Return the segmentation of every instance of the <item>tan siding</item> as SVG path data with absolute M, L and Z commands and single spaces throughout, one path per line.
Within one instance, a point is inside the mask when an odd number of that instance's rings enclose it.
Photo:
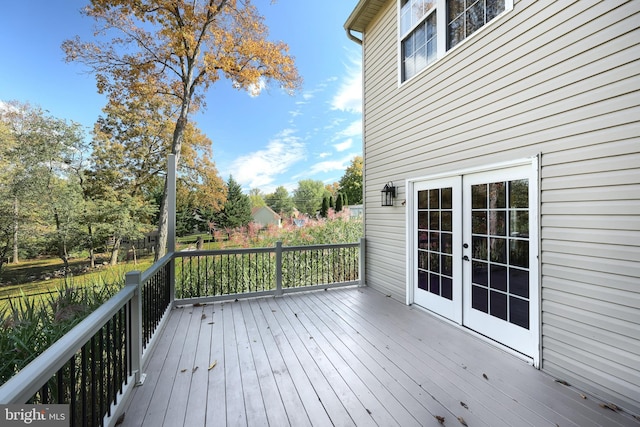
M 398 86 L 398 55 L 395 1 L 390 1 L 365 35 L 364 69 L 367 283 L 403 300 L 406 286 L 406 243 L 405 180 L 445 172 L 450 172 L 541 154 L 541 248 L 543 369 L 587 390 L 622 403 L 625 408 L 640 413 L 640 265 L 640 2 L 608 1 L 525 2 L 517 2 L 513 10 L 486 27 L 410 81 Z M 401 187 L 395 207 L 380 207 L 380 190 L 388 180 Z

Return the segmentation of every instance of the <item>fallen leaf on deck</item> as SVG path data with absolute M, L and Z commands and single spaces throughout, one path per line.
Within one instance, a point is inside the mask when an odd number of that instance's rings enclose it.
M 183 373 L 186 372 L 187 369 L 183 369 L 179 372 Z
M 601 403 L 599 406 L 606 409 L 609 409 L 613 411 L 618 411 L 619 409 L 615 404 L 611 403 Z
M 488 380 L 488 376 L 484 373 L 483 374 L 483 378 L 486 380 Z
M 554 381 L 558 383 L 566 386 L 570 386 L 570 385 L 567 381 L 560 379 L 555 379 Z
M 201 317 L 201 321 L 202 320 L 207 318 L 206 314 L 203 313 Z
M 120 415 L 116 421 L 116 424 L 114 425 L 119 425 L 123 423 L 125 418 L 125 413 L 124 413 Z
M 194 302 L 193 307 L 199 307 L 203 305 L 202 303 L 195 303 Z
M 214 322 L 208 322 L 209 325 L 216 323 Z
M 587 399 L 587 396 L 583 394 L 580 394 L 580 397 L 583 399 Z
M 217 360 L 213 361 L 210 365 L 208 369 L 209 370 L 213 369 L 217 364 Z
M 367 412 L 367 413 L 371 415 L 372 413 L 369 409 L 365 408 Z
M 440 424 L 443 424 L 445 420 L 445 418 L 441 416 L 436 415 L 435 417 Z
M 459 416 L 457 418 L 460 423 L 464 426 L 468 426 L 468 425 L 464 419 L 463 417 Z
M 462 406 L 466 409 L 469 409 L 467 404 L 461 401 L 460 404 Z
M 198 368 L 198 366 L 197 366 L 192 369 L 192 373 L 196 371 Z

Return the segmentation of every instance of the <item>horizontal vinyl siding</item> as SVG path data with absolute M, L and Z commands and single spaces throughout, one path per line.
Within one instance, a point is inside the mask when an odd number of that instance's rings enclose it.
M 365 158 L 365 218 L 366 250 L 366 281 L 368 285 L 400 301 L 405 301 L 405 267 L 406 259 L 404 210 L 398 201 L 404 198 L 402 187 L 397 189 L 396 207 L 381 207 L 381 190 L 388 181 L 393 181 L 397 187 L 403 186 L 403 181 L 396 178 L 394 171 L 387 168 L 388 164 L 375 160 L 369 161 L 369 154 L 374 148 L 367 144 L 364 148 Z M 375 126 L 376 118 L 369 117 L 369 112 L 377 111 L 380 100 L 392 98 L 397 90 L 397 67 L 396 22 L 395 18 L 396 2 L 392 0 L 388 2 L 380 17 L 364 35 L 363 63 L 365 68 L 375 67 L 375 71 L 365 71 L 364 76 L 365 94 L 364 106 L 365 136 L 369 133 L 370 127 Z M 385 144 L 382 139 L 378 144 Z
M 366 230 L 368 284 L 403 300 L 406 289 L 406 214 L 404 206 L 406 180 L 540 155 L 542 330 L 542 368 L 552 374 L 640 415 L 640 2 L 607 1 L 603 2 L 581 1 L 547 2 L 523 0 L 515 3 L 514 10 L 500 17 L 408 82 L 398 85 L 398 55 L 395 1 L 391 1 L 364 36 Z M 388 180 L 400 187 L 395 207 L 380 207 L 380 191 Z

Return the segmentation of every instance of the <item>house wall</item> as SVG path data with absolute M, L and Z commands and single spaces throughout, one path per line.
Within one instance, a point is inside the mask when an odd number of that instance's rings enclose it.
M 266 208 L 261 208 L 256 211 L 253 217 L 254 222 L 263 226 L 274 225 L 281 226 L 281 222 L 280 217 L 271 210 Z
M 389 0 L 386 7 L 364 32 L 365 190 L 366 270 L 367 284 L 404 302 L 406 295 L 406 257 L 405 180 L 540 155 L 542 369 L 640 415 L 640 1 L 575 1 L 549 2 L 526 0 L 516 2 L 513 10 L 487 25 L 415 78 L 399 86 L 396 0 Z M 394 207 L 380 207 L 380 190 L 389 180 L 394 182 L 400 191 Z

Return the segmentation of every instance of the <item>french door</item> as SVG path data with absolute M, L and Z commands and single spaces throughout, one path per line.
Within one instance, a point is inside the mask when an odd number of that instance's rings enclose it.
M 411 227 L 413 302 L 534 359 L 537 365 L 538 351 L 538 308 L 537 165 L 525 165 L 422 181 L 413 182 L 412 218 Z

